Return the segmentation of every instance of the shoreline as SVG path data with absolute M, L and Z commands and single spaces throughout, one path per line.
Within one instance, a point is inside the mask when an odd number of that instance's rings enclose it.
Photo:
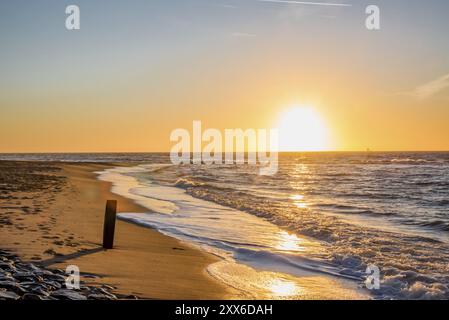
M 277 237 L 274 245 L 293 249 L 297 246 L 303 250 L 318 250 L 319 244 L 300 235 L 291 236 L 276 225 L 254 215 L 199 198 L 194 197 L 180 188 L 150 183 L 146 185 L 130 173 L 142 172 L 142 167 L 134 166 L 130 168 L 115 168 L 102 173 L 98 179 L 112 183 L 114 193 L 121 195 L 145 207 L 149 213 L 142 214 L 124 213 L 120 218 L 128 222 L 163 233 L 206 253 L 219 257 L 219 262 L 210 264 L 206 270 L 215 279 L 238 291 L 246 299 L 279 299 L 298 300 L 369 299 L 369 294 L 360 288 L 358 282 L 343 276 L 337 276 L 317 266 L 311 267 L 299 264 L 292 269 L 288 255 L 280 256 L 281 262 L 275 266 L 271 264 L 270 258 L 261 264 L 256 257 L 267 258 L 265 251 L 258 252 L 251 250 L 246 257 L 243 251 L 228 251 L 209 243 L 206 239 L 221 240 L 216 236 L 222 232 L 228 235 L 233 234 L 232 240 L 222 238 L 224 242 L 251 243 L 262 246 L 270 246 L 274 243 L 263 244 L 265 240 L 252 240 L 243 236 L 235 229 L 229 229 L 227 224 L 231 222 L 248 231 L 253 228 L 270 240 L 272 236 Z M 156 172 L 161 169 L 159 165 L 149 165 L 143 172 Z M 196 235 L 200 238 L 204 237 L 204 242 L 195 240 Z
M 169 234 L 165 234 L 153 228 L 117 218 L 114 250 L 103 250 L 102 245 L 103 223 L 106 200 L 118 200 L 117 213 L 132 213 L 137 215 L 152 212 L 133 200 L 112 192 L 113 183 L 99 179 L 97 173 L 110 168 L 133 166 L 133 163 L 4 162 L 0 160 L 0 168 L 7 163 L 18 181 L 26 186 L 25 190 L 16 191 L 0 199 L 0 240 L 2 248 L 14 252 L 24 261 L 55 270 L 65 269 L 69 265 L 75 265 L 80 269 L 82 281 L 88 286 L 106 286 L 113 289 L 112 293 L 120 297 L 137 297 L 141 299 L 186 300 L 294 299 L 305 300 L 365 299 L 370 298 L 353 283 L 316 272 L 302 272 L 297 276 L 262 268 L 256 269 L 238 262 L 229 261 L 192 243 L 188 243 Z M 5 212 L 5 200 L 14 203 L 19 212 Z M 5 185 L 0 169 L 0 185 Z M 10 219 L 10 225 L 1 224 L 6 219 Z M 44 183 L 51 176 L 50 183 Z M 31 205 L 23 203 L 31 200 Z
M 49 172 L 41 174 L 35 179 L 40 179 L 43 175 L 62 176 L 65 181 L 65 185 L 52 194 L 48 207 L 39 204 L 38 213 L 21 217 L 21 213 L 8 212 L 11 225 L 2 226 L 0 236 L 2 248 L 14 252 L 23 260 L 54 269 L 64 269 L 68 265 L 78 265 L 84 280 L 87 284 L 99 284 L 115 286 L 117 294 L 132 295 L 148 299 L 227 299 L 236 297 L 237 292 L 214 279 L 207 273 L 206 267 L 218 261 L 218 258 L 163 234 L 155 230 L 135 225 L 118 219 L 116 229 L 115 249 L 104 251 L 101 246 L 105 200 L 118 200 L 118 212 L 148 212 L 148 210 L 123 197 L 111 193 L 111 184 L 97 179 L 95 172 L 104 169 L 127 164 L 61 163 L 30 163 L 8 162 L 13 166 L 46 166 L 52 168 Z M 20 201 L 12 200 L 17 208 L 37 206 L 37 194 L 31 195 L 26 191 L 12 193 L 12 198 L 25 198 Z M 0 211 L 2 218 L 10 206 L 9 202 L 2 198 Z M 44 192 L 40 197 L 48 196 L 48 192 Z

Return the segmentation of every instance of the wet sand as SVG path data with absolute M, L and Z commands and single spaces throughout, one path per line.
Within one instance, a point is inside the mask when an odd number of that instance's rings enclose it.
M 221 299 L 238 298 L 237 292 L 215 280 L 206 273 L 205 268 L 219 259 L 155 231 L 118 220 L 116 227 L 115 249 L 106 251 L 101 248 L 103 221 L 106 200 L 113 199 L 118 200 L 118 212 L 143 212 L 148 211 L 125 198 L 110 193 L 110 183 L 98 181 L 95 172 L 110 166 L 101 164 L 73 164 L 18 162 L 0 162 L 0 247 L 17 253 L 23 260 L 51 268 L 65 269 L 69 265 L 78 265 L 86 283 L 113 285 L 118 293 L 152 299 Z

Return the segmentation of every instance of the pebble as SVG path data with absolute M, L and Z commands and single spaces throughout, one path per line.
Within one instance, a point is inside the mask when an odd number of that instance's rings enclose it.
M 58 289 L 62 288 L 63 283 L 62 285 L 61 283 L 54 281 L 45 281 L 45 285 L 50 288 L 54 289 Z
M 44 300 L 45 298 L 46 297 L 36 294 L 30 293 L 26 293 L 21 297 L 23 301 L 24 300 Z
M 7 281 L 0 281 L 0 288 L 10 289 L 15 288 L 18 286 L 17 282 L 9 280 L 5 280 Z
M 87 297 L 73 290 L 64 289 L 60 289 L 58 290 L 53 292 L 51 295 L 53 297 L 61 299 L 74 300 L 87 300 Z
M 9 291 L 0 291 L 0 300 L 15 300 L 19 299 L 19 295 L 16 294 L 16 293 Z
M 45 278 L 47 280 L 63 282 L 65 282 L 66 277 L 61 275 L 53 274 L 51 275 L 46 275 Z
M 88 297 L 88 299 L 93 300 L 111 300 L 111 299 L 108 295 L 100 294 L 89 294 Z
M 96 300 L 139 299 L 134 296 L 116 295 L 112 293 L 115 289 L 113 286 L 103 285 L 101 287 L 97 286 L 81 284 L 81 290 L 71 290 L 65 288 L 66 275 L 64 270 L 58 269 L 52 270 L 43 268 L 31 263 L 24 263 L 17 257 L 7 252 L 0 250 L 0 300 L 85 300 L 89 299 Z M 92 275 L 93 278 L 98 276 Z

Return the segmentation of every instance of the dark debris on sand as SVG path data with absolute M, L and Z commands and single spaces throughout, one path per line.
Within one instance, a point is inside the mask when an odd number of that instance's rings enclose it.
M 28 162 L 0 161 L 0 228 L 11 228 L 19 230 L 23 230 L 25 227 L 22 222 L 21 215 L 35 215 L 39 214 L 51 204 L 55 201 L 55 196 L 64 189 L 67 183 L 66 177 L 60 174 L 61 169 L 54 165 L 46 163 Z
M 43 215 L 47 210 L 50 204 L 54 202 L 57 194 L 65 189 L 67 185 L 67 178 L 60 174 L 61 168 L 51 163 L 4 161 L 0 161 L 0 234 L 3 228 L 16 230 L 20 232 L 33 232 L 39 229 L 43 232 L 42 241 L 53 240 L 53 245 L 64 246 L 73 246 L 77 245 L 72 235 L 66 239 L 61 239 L 57 236 L 50 236 L 48 231 L 55 223 L 55 212 L 45 216 L 47 221 L 30 226 L 25 224 L 23 215 Z M 0 249 L 0 300 L 100 300 L 135 299 L 135 296 L 123 296 L 112 293 L 115 288 L 105 285 L 98 286 L 81 284 L 80 290 L 67 290 L 65 283 L 66 275 L 63 270 L 52 270 L 43 268 L 31 263 L 24 262 L 12 253 Z M 44 253 L 53 256 L 58 256 L 57 252 L 50 248 Z M 39 262 L 40 257 L 30 258 Z
M 7 198 L 11 197 L 11 193 L 20 192 L 47 192 L 61 189 L 65 181 L 65 177 L 55 174 L 62 169 L 47 163 L 29 162 L 0 161 L 0 196 Z

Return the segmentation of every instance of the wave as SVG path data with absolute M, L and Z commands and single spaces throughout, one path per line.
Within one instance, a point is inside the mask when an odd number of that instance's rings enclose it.
M 242 211 L 192 197 L 186 193 L 184 189 L 158 185 L 152 182 L 141 184 L 133 176 L 145 177 L 142 173 L 143 167 L 135 167 L 135 172 L 130 168 L 123 168 L 109 169 L 100 174 L 100 179 L 112 182 L 116 193 L 134 200 L 150 209 L 153 213 L 144 214 L 120 213 L 118 218 L 156 229 L 165 234 L 196 245 L 227 260 L 247 265 L 255 269 L 268 270 L 272 272 L 282 272 L 292 275 L 307 273 L 318 275 L 325 275 L 347 280 L 361 281 L 357 274 L 345 271 L 321 258 L 318 251 L 319 244 L 289 234 L 274 224 Z M 190 181 L 179 181 L 178 185 L 191 185 Z M 162 210 L 169 205 L 171 210 Z
M 449 273 L 449 256 L 448 237 L 444 235 L 449 223 L 443 216 L 447 199 L 429 197 L 426 193 L 433 185 L 444 184 L 446 169 L 428 172 L 429 165 L 419 171 L 405 167 L 368 166 L 354 168 L 360 178 L 345 179 L 347 174 L 335 175 L 334 179 L 325 179 L 327 167 L 309 166 L 304 174 L 299 174 L 304 167 L 289 164 L 290 174 L 286 174 L 284 166 L 279 175 L 266 179 L 248 172 L 244 175 L 237 169 L 196 166 L 173 166 L 160 169 L 140 167 L 137 173 L 121 172 L 122 177 L 112 176 L 117 181 L 130 176 L 140 179 L 135 185 L 127 185 L 128 189 L 119 190 L 124 195 L 144 204 L 155 213 L 148 216 L 147 225 L 189 242 L 215 250 L 223 250 L 237 261 L 258 269 L 282 270 L 290 274 L 313 271 L 361 283 L 367 264 L 377 264 L 382 270 L 382 290 L 373 293 L 376 298 L 382 299 L 412 297 L 419 298 L 449 296 L 449 289 L 443 287 L 449 283 L 444 275 Z M 306 245 L 306 252 L 278 252 L 276 242 L 282 241 L 281 231 L 318 242 L 324 251 L 314 255 L 314 246 Z M 304 196 L 304 207 L 297 207 L 297 201 L 288 197 L 297 194 Z M 425 182 L 433 176 L 438 177 L 418 190 L 412 182 Z M 417 270 L 422 277 L 408 277 L 407 272 Z M 332 167 L 332 170 L 349 170 L 348 167 Z M 314 175 L 315 171 L 321 171 L 321 176 Z
M 449 223 L 445 221 L 439 220 L 432 220 L 434 221 L 424 222 L 419 224 L 424 227 L 428 227 L 443 231 L 449 231 Z
M 389 160 L 392 163 L 410 163 L 415 164 L 432 163 L 436 163 L 436 161 L 427 159 L 415 158 L 394 158 Z
M 204 183 L 197 182 L 186 178 L 180 178 L 182 179 L 178 179 L 175 183 L 174 186 L 179 188 L 186 189 L 193 187 L 204 186 Z

